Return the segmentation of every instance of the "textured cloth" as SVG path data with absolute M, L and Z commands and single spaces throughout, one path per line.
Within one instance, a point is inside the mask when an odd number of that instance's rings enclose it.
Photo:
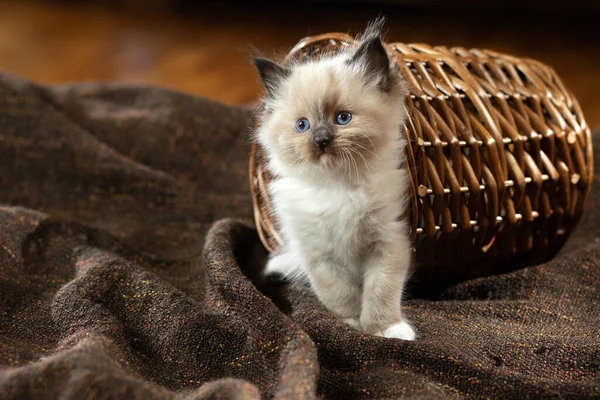
M 253 283 L 267 256 L 251 223 L 252 209 L 247 174 L 249 148 L 247 135 L 252 116 L 251 110 L 225 106 L 183 94 L 157 88 L 87 84 L 44 88 L 8 75 L 0 75 L 0 398 L 5 399 L 139 399 L 378 398 L 600 398 L 600 213 L 598 177 L 588 205 L 588 212 L 565 249 L 553 261 L 510 273 L 466 281 L 429 294 L 426 288 L 409 286 L 405 310 L 420 337 L 413 342 L 371 337 L 357 332 L 331 316 L 307 289 L 286 285 L 276 288 Z

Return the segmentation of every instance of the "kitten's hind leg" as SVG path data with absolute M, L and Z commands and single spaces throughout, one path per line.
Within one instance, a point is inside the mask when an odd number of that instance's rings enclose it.
M 272 254 L 268 261 L 265 269 L 263 272 L 263 277 L 268 284 L 275 285 L 280 285 L 292 281 L 301 281 L 306 280 L 304 271 L 302 269 L 299 259 L 290 251 L 286 249 L 281 249 L 276 253 Z

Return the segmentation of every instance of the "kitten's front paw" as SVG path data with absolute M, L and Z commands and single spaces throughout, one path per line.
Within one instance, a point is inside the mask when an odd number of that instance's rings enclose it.
M 343 321 L 347 324 L 358 330 L 362 330 L 359 320 L 356 318 L 344 318 Z
M 375 334 L 376 336 L 380 336 L 388 338 L 395 338 L 405 340 L 415 340 L 416 334 L 413 328 L 405 321 L 403 321 L 392 325 L 388 328 L 382 331 Z

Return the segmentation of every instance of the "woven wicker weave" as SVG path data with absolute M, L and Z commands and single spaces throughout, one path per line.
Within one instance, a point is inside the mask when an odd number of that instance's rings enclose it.
M 552 69 L 534 60 L 518 58 L 486 50 L 471 50 L 414 44 L 391 43 L 386 45 L 389 54 L 398 64 L 410 87 L 410 118 L 405 130 L 408 139 L 406 168 L 410 171 L 412 196 L 408 214 L 419 267 L 413 279 L 424 282 L 459 279 L 504 271 L 520 264 L 544 261 L 555 254 L 562 246 L 582 215 L 592 180 L 593 158 L 590 132 L 578 104 Z M 254 142 L 250 163 L 250 179 L 254 204 L 256 226 L 265 247 L 273 252 L 281 243 L 266 187 L 270 176 L 262 157 L 262 149 Z M 309 59 L 328 54 L 352 43 L 354 39 L 348 35 L 335 33 L 306 38 L 293 48 L 286 59 Z

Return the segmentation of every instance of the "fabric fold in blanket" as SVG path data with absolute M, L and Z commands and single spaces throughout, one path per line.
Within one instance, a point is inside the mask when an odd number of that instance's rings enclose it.
M 585 217 L 561 254 L 545 264 L 454 284 L 435 291 L 409 284 L 405 309 L 419 336 L 414 343 L 365 335 L 334 319 L 306 288 L 289 285 L 274 287 L 258 283 L 258 276 L 267 256 L 253 226 L 247 171 L 252 111 L 159 88 L 102 84 L 79 84 L 50 87 L 38 85 L 11 75 L 0 75 L 0 397 L 4 399 L 129 399 L 244 399 L 465 398 L 600 398 L 600 209 L 597 172 Z

